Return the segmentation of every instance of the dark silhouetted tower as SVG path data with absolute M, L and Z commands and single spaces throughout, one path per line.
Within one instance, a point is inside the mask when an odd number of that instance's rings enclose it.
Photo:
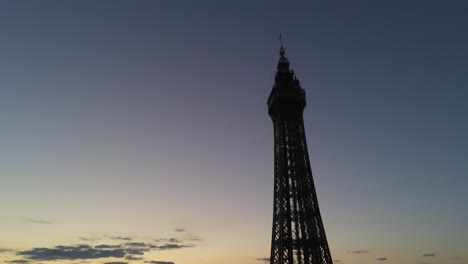
M 271 253 L 270 264 L 331 264 L 332 260 L 319 208 L 310 165 L 303 120 L 303 111 L 306 105 L 305 92 L 296 78 L 293 71 L 289 69 L 289 62 L 285 55 L 285 49 L 281 46 L 274 86 L 268 99 L 268 112 L 273 122 L 274 130 L 274 203 Z

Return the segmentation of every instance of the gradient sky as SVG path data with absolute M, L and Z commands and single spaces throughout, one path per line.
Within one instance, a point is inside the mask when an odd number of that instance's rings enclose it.
M 307 94 L 308 105 L 304 113 L 311 161 L 322 214 L 333 258 L 339 264 L 402 263 L 466 263 L 468 256 L 468 21 L 466 1 L 96 1 L 6 1 L 0 1 L 0 259 L 6 263 L 145 263 L 161 261 L 192 264 L 264 264 L 260 259 L 269 257 L 272 218 L 273 174 L 272 125 L 267 113 L 266 101 L 274 81 L 279 46 L 278 35 L 282 33 L 287 56 Z

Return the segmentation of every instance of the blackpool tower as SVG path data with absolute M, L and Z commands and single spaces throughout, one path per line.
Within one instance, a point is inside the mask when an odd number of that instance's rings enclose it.
M 306 105 L 305 91 L 301 87 L 293 71 L 289 69 L 289 62 L 285 55 L 285 49 L 281 46 L 274 86 L 268 99 L 268 112 L 273 122 L 274 132 L 274 201 L 272 234 L 270 264 L 333 264 L 318 204 L 309 158 L 305 134 L 303 118 L 303 111 Z

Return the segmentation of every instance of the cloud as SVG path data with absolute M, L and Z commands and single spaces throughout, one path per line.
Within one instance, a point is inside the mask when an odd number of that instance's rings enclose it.
M 128 262 L 106 262 L 103 264 L 128 264 Z
M 175 238 L 171 238 L 167 240 L 168 242 L 175 243 L 179 243 L 184 242 L 182 240 Z
M 180 238 L 159 238 L 153 239 L 153 241 L 159 244 L 160 243 L 165 243 L 162 245 L 152 246 L 152 248 L 155 248 L 159 250 L 170 250 L 175 249 L 190 248 L 195 247 L 195 245 L 191 243 L 185 243 L 188 242 L 195 242 L 202 241 L 202 238 L 195 236 L 194 236 L 190 234 L 190 235 Z
M 149 244 L 142 242 L 133 242 L 129 243 L 123 244 L 126 249 L 126 253 L 130 255 L 142 255 L 146 252 L 156 249 L 158 247 L 155 245 Z
M 127 260 L 141 260 L 144 258 L 140 257 L 136 257 L 132 255 L 128 255 L 124 258 Z
M 370 252 L 367 250 L 356 250 L 354 251 L 348 251 L 349 253 L 358 254 L 365 254 Z
M 94 248 L 88 245 L 79 245 L 75 246 L 57 246 L 53 248 L 34 248 L 30 250 L 23 251 L 17 252 L 17 255 L 22 256 L 26 258 L 31 260 L 42 261 L 65 260 L 90 259 L 109 258 L 107 257 L 121 258 L 126 255 L 125 249 L 121 248 L 108 249 L 104 249 Z
M 381 261 L 385 261 L 389 258 L 383 257 L 382 258 L 378 258 L 375 260 Z
M 433 263 L 423 262 L 415 262 L 418 264 L 431 264 Z
M 5 261 L 5 263 L 18 264 L 28 264 L 31 262 L 27 260 L 11 260 L 9 261 Z
M 453 256 L 450 258 L 455 259 L 462 259 L 462 257 L 458 256 Z
M 168 250 L 177 249 L 186 248 L 195 247 L 192 245 L 174 244 L 171 244 L 167 243 L 169 244 L 165 244 L 161 246 L 157 246 L 157 249 L 160 250 Z
M 195 237 L 189 237 L 187 238 L 162 238 L 152 239 L 156 242 L 161 242 L 178 243 L 182 243 L 185 241 L 183 240 L 196 241 L 202 240 Z
M 100 259 L 111 258 L 117 258 L 116 262 L 107 262 L 110 263 L 129 263 L 124 261 L 137 260 L 143 260 L 142 256 L 147 252 L 156 251 L 174 250 L 195 247 L 195 245 L 186 243 L 181 239 L 172 238 L 160 239 L 154 241 L 165 241 L 162 243 L 150 243 L 138 241 L 127 242 L 122 244 L 100 244 L 94 245 L 86 243 L 75 245 L 60 245 L 53 247 L 45 247 L 33 248 L 28 250 L 18 251 L 14 251 L 17 256 L 22 257 L 23 262 L 51 261 L 70 260 L 80 261 Z M 127 241 L 134 238 L 124 237 L 113 237 L 117 240 Z M 83 237 L 79 237 L 80 240 L 89 241 L 97 241 L 94 239 Z M 0 253 L 11 251 L 8 249 L 0 248 Z
M 102 244 L 94 246 L 94 248 L 99 249 L 108 249 L 115 248 L 119 248 L 122 246 L 120 245 L 113 245 Z
M 342 262 L 340 261 L 342 260 L 333 260 L 333 262 L 338 263 Z
M 439 254 L 437 253 L 426 253 L 428 254 L 424 254 L 421 256 L 426 257 L 435 257 Z
M 79 237 L 77 238 L 83 241 L 92 242 L 94 242 L 100 240 L 99 238 L 89 238 L 83 237 Z
M 130 243 L 125 243 L 125 246 L 134 247 L 146 247 L 150 244 L 147 244 L 143 242 L 128 242 Z
M 157 238 L 159 239 L 154 239 L 155 242 L 163 242 L 178 243 L 182 243 L 183 241 L 182 239 L 174 238 Z
M 255 260 L 262 262 L 270 262 L 270 258 L 264 257 L 266 258 L 258 258 Z
M 202 241 L 203 239 L 197 236 L 189 235 L 186 239 L 189 241 Z
M 134 239 L 130 237 L 114 236 L 110 236 L 109 238 L 113 239 L 114 240 L 128 241 L 132 241 Z
M 0 248 L 0 254 L 3 253 L 11 252 L 14 250 L 7 248 Z
M 175 264 L 174 262 L 164 261 L 144 261 L 144 263 L 157 264 Z
M 31 219 L 27 218 L 29 219 L 24 219 L 24 221 L 32 223 L 40 224 L 44 224 L 51 225 L 54 223 L 50 221 L 48 221 L 35 219 Z
M 187 230 L 183 228 L 177 228 L 175 229 L 174 230 L 174 231 L 179 232 L 184 232 Z
M 149 251 L 152 249 L 148 248 L 129 248 L 131 249 L 126 249 L 126 253 L 130 255 L 144 255 L 144 253 Z
M 177 243 L 180 244 L 185 242 L 186 241 L 194 242 L 203 241 L 202 237 L 196 236 L 190 233 L 186 233 L 186 235 L 180 237 L 164 238 L 156 238 L 152 240 L 155 242 Z M 188 230 L 184 229 L 179 228 L 181 229 L 174 229 L 176 230 L 180 230 L 177 232 L 185 232 Z

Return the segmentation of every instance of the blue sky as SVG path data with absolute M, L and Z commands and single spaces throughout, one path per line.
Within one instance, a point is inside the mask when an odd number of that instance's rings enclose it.
M 307 93 L 308 103 L 304 115 L 312 167 L 322 213 L 333 257 L 343 263 L 465 263 L 468 240 L 467 176 L 468 162 L 468 88 L 468 34 L 467 4 L 462 1 L 387 1 L 320 2 L 250 1 L 0 1 L 0 185 L 0 261 L 28 260 L 27 255 L 18 254 L 39 247 L 110 244 L 121 245 L 122 241 L 111 237 L 129 237 L 134 241 L 149 243 L 162 238 L 177 238 L 183 247 L 168 251 L 146 251 L 141 260 L 95 258 L 95 264 L 116 261 L 138 263 L 155 260 L 182 263 L 259 263 L 258 258 L 269 257 L 273 185 L 272 123 L 267 114 L 266 100 L 274 81 L 279 46 L 278 35 L 282 33 L 287 57 Z

